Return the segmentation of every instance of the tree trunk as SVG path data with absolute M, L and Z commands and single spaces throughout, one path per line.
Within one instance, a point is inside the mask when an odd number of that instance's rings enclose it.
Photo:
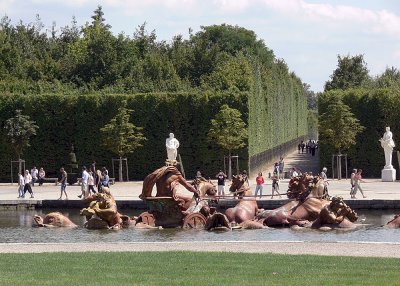
M 232 180 L 232 164 L 231 151 L 229 151 L 228 160 L 228 179 L 231 180 Z
M 123 178 L 122 165 L 122 157 L 120 157 L 119 160 L 119 181 L 122 182 L 123 182 Z
M 20 154 L 18 154 L 18 170 L 20 174 L 24 175 L 24 173 L 22 171 L 22 160 L 21 162 Z
M 342 176 L 342 172 L 340 171 L 342 171 L 341 160 L 341 152 L 339 147 L 338 158 L 337 156 L 338 160 L 337 164 L 338 170 L 338 180 L 341 180 Z

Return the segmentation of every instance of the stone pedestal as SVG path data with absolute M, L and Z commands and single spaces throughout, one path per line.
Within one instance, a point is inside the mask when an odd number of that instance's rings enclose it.
M 382 174 L 382 181 L 385 182 L 394 182 L 396 179 L 396 168 L 395 170 L 392 166 L 391 168 L 386 168 L 382 169 L 381 176 Z

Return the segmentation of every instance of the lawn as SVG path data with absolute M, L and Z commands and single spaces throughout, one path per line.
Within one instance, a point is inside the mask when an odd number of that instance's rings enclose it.
M 400 285 L 400 259 L 387 258 L 343 257 L 323 257 L 325 256 L 259 254 L 193 252 L 86 252 L 82 253 L 51 253 L 29 254 L 0 254 L 0 285 L 66 285 L 70 286 L 79 285 L 113 285 L 117 286 L 128 285 L 230 285 L 354 285 Z

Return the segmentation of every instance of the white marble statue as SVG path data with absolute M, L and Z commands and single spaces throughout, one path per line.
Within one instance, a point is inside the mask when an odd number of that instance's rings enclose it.
M 168 160 L 176 160 L 177 156 L 177 150 L 179 147 L 179 141 L 175 138 L 173 133 L 170 133 L 169 136 L 170 137 L 166 139 L 166 143 L 167 155 Z
M 385 158 L 385 169 L 393 169 L 392 162 L 392 157 L 393 149 L 395 146 L 395 144 L 392 138 L 392 132 L 390 131 L 390 127 L 386 127 L 386 131 L 381 139 L 379 140 L 384 150 Z

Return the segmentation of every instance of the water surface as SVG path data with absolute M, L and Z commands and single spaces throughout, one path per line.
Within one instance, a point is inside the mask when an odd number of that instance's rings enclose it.
M 288 241 L 330 242 L 345 241 L 370 242 L 393 242 L 400 243 L 400 229 L 383 229 L 381 226 L 391 219 L 395 214 L 400 212 L 395 210 L 358 210 L 363 226 L 359 229 L 352 231 L 340 231 L 336 230 L 327 232 L 315 230 L 305 230 L 297 231 L 286 228 L 273 228 L 258 230 L 237 230 L 226 232 L 210 232 L 202 230 L 165 229 L 159 230 L 123 229 L 118 231 L 102 230 L 88 230 L 82 227 L 74 228 L 40 228 L 32 227 L 33 216 L 36 214 L 43 215 L 53 210 L 23 210 L 19 211 L 0 211 L 0 242 L 5 243 L 46 243 L 105 242 L 109 243 L 134 242 L 157 242 L 180 241 Z M 84 218 L 79 215 L 79 210 L 68 210 L 61 211 L 80 227 L 84 222 Z M 138 215 L 133 212 L 127 215 Z

